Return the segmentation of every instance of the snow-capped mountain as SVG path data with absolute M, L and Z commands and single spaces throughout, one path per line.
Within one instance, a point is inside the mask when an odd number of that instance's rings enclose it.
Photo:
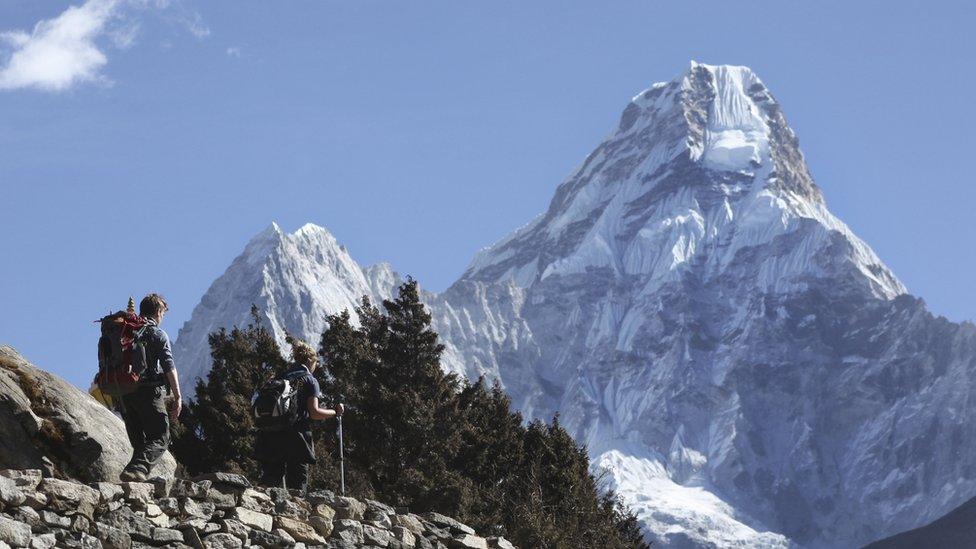
M 325 326 L 326 315 L 355 307 L 366 294 L 377 303 L 390 296 L 400 280 L 389 264 L 382 263 L 365 268 L 360 267 L 328 231 L 314 224 L 307 224 L 291 234 L 284 233 L 275 222 L 254 237 L 222 276 L 213 283 L 179 332 L 174 348 L 174 354 L 180 366 L 183 394 L 192 395 L 196 379 L 205 377 L 211 366 L 208 334 L 222 327 L 245 326 L 251 322 L 251 305 L 256 305 L 266 326 L 270 328 L 281 346 L 285 346 L 285 334 L 291 332 L 316 346 Z
M 500 242 L 479 252 L 464 275 L 443 294 L 427 296 L 436 328 L 446 344 L 443 367 L 474 377 L 483 374 L 500 380 L 516 406 L 529 418 L 549 419 L 558 410 L 563 425 L 588 447 L 595 467 L 608 472 L 606 480 L 637 513 L 650 539 L 668 547 L 852 547 L 931 521 L 976 493 L 976 410 L 969 397 L 976 360 L 976 328 L 933 317 L 863 242 L 829 212 L 777 102 L 749 68 L 695 64 L 672 82 L 656 84 L 630 101 L 617 127 L 558 188 L 548 210 Z M 259 235 L 210 290 L 177 341 L 178 358 L 204 356 L 207 330 L 242 322 L 252 301 L 265 308 L 270 321 L 316 339 L 324 314 L 352 305 L 358 294 L 388 295 L 396 279 L 388 267 L 377 284 L 344 253 L 316 254 L 301 246 L 277 244 L 313 230 L 307 227 L 292 235 Z M 344 299 L 305 299 L 295 296 L 332 291 Z

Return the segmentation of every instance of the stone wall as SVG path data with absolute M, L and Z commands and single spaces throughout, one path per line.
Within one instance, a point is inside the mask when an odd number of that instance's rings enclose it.
M 280 488 L 256 488 L 241 474 L 210 473 L 191 480 L 157 478 L 145 483 L 78 482 L 45 477 L 41 470 L 0 470 L 0 549 L 19 547 L 42 549 L 57 547 L 120 549 L 147 547 L 194 548 L 293 547 L 423 549 L 514 549 L 512 544 L 500 537 L 480 537 L 472 528 L 438 513 L 413 514 L 378 502 L 338 496 L 326 490 L 303 495 Z

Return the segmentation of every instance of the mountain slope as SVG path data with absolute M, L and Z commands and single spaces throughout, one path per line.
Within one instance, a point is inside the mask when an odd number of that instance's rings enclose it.
M 244 326 L 252 321 L 250 313 L 252 304 L 257 306 L 262 320 L 272 331 L 280 345 L 284 346 L 286 332 L 299 336 L 316 346 L 324 328 L 326 315 L 355 307 L 366 294 L 376 303 L 389 296 L 400 280 L 388 264 L 382 263 L 366 268 L 360 267 L 328 231 L 313 224 L 307 224 L 291 234 L 284 233 L 274 222 L 269 227 L 254 237 L 222 276 L 213 283 L 179 332 L 174 348 L 174 354 L 179 362 L 184 393 L 192 396 L 195 380 L 209 372 L 211 364 L 208 334 L 222 327 Z
M 479 252 L 464 275 L 443 294 L 427 296 L 436 327 L 446 346 L 442 366 L 473 378 L 482 374 L 499 380 L 526 417 L 548 419 L 558 411 L 563 425 L 588 447 L 595 465 L 608 472 L 606 480 L 638 514 L 650 539 L 665 546 L 782 547 L 791 545 L 849 547 L 929 522 L 976 493 L 976 411 L 969 397 L 976 358 L 976 328 L 933 317 L 860 239 L 829 211 L 776 100 L 749 68 L 695 64 L 672 82 L 656 84 L 630 101 L 614 131 L 557 190 L 548 210 L 500 242 Z M 251 295 L 300 295 L 322 284 L 351 292 L 370 284 L 348 285 L 351 275 L 296 277 L 238 259 L 240 272 L 261 271 L 217 281 L 203 301 L 248 303 Z M 278 299 L 259 302 L 274 318 L 319 318 L 345 303 Z M 328 263 L 301 247 L 284 247 L 272 264 L 293 262 L 314 270 Z M 209 304 L 191 334 L 241 321 Z M 177 346 L 186 354 L 201 346 L 181 333 Z
M 941 547 L 962 549 L 976 547 L 976 497 L 967 501 L 949 513 L 927 525 L 883 539 L 866 546 L 864 549 L 907 549 L 923 547 Z
M 465 357 L 469 375 L 484 373 L 501 379 L 516 405 L 531 417 L 545 418 L 559 410 L 563 424 L 588 445 L 594 461 L 611 471 L 609 482 L 639 514 L 653 539 L 668 545 L 782 546 L 789 540 L 806 545 L 849 546 L 929 520 L 974 492 L 971 464 L 953 460 L 945 449 L 972 445 L 971 428 L 957 416 L 972 410 L 966 395 L 976 349 L 972 329 L 933 318 L 862 241 L 829 212 L 777 102 L 756 75 L 745 67 L 715 67 L 693 63 L 687 74 L 638 94 L 625 110 L 616 129 L 557 190 L 548 210 L 520 230 L 478 254 L 463 277 L 434 302 L 439 331 L 450 342 L 451 356 Z M 921 448 L 917 440 L 931 440 L 932 448 Z

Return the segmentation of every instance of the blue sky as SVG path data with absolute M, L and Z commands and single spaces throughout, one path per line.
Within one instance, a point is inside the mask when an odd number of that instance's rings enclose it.
M 613 127 L 628 99 L 655 81 L 670 80 L 691 61 L 751 65 L 780 101 L 833 212 L 848 223 L 934 312 L 958 321 L 976 317 L 973 151 L 975 140 L 973 8 L 966 2 L 682 2 L 375 2 L 197 2 L 189 0 L 92 0 L 75 2 L 6 0 L 0 7 L 0 338 L 35 362 L 86 386 L 95 368 L 96 317 L 151 289 L 165 294 L 173 308 L 164 325 L 173 338 L 211 282 L 220 275 L 250 237 L 275 219 L 288 231 L 310 221 L 329 228 L 362 264 L 386 260 L 433 291 L 444 289 L 461 273 L 477 249 L 492 243 L 546 208 L 556 186 Z

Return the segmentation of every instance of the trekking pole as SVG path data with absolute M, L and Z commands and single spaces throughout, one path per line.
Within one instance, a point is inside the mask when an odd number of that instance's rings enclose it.
M 342 415 L 337 415 L 338 425 L 339 452 L 340 462 L 340 472 L 341 494 L 344 498 L 345 494 L 344 471 L 344 457 L 343 438 L 342 419 Z

